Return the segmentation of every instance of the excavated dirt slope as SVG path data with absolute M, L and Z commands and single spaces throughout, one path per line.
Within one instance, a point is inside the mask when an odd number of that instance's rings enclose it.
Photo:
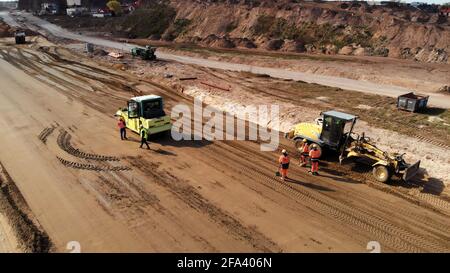
M 177 11 L 177 25 L 181 30 L 177 40 L 182 41 L 192 41 L 220 47 L 257 47 L 263 49 L 302 52 L 304 51 L 333 54 L 338 52 L 345 55 L 371 55 L 409 58 L 427 62 L 438 62 L 449 63 L 448 56 L 450 48 L 450 27 L 446 18 L 436 13 L 429 13 L 411 8 L 402 8 L 376 7 L 358 3 L 292 3 L 295 1 L 252 1 L 260 4 L 243 4 L 244 1 L 202 1 L 170 0 L 171 4 Z M 174 30 L 169 28 L 169 32 Z
M 254 1 L 222 0 L 215 1 L 205 0 L 175 0 L 165 1 L 169 5 L 159 4 L 164 1 L 146 0 L 142 6 L 130 15 L 111 18 L 76 18 L 48 16 L 48 20 L 68 28 L 85 29 L 110 32 L 115 36 L 131 38 L 149 38 L 153 40 L 184 42 L 220 48 L 243 48 L 260 50 L 365 56 L 378 56 L 411 59 L 423 62 L 449 63 L 450 41 L 450 29 L 448 18 L 436 12 L 427 12 L 411 7 L 398 7 L 372 6 L 364 3 L 348 2 L 328 2 L 320 3 L 283 0 L 273 1 L 266 0 Z

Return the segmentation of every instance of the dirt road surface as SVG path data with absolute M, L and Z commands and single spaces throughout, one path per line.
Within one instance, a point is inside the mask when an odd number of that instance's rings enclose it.
M 278 78 L 297 80 L 345 89 L 358 91 L 367 93 L 384 95 L 394 97 L 410 92 L 410 90 L 402 87 L 378 84 L 365 81 L 361 81 L 338 77 L 326 76 L 274 68 L 265 67 L 210 60 L 200 58 L 176 55 L 167 53 L 157 52 L 157 58 L 202 66 L 211 68 L 224 69 L 235 71 L 245 71 L 254 73 L 265 74 Z M 63 38 L 92 43 L 93 44 L 120 50 L 130 51 L 136 45 L 116 42 L 104 39 L 77 34 L 69 31 L 25 12 L 16 12 L 15 15 L 19 18 L 25 19 L 22 23 L 38 31 L 42 29 L 55 36 Z M 430 105 L 450 109 L 450 97 L 442 94 L 432 93 L 429 101 Z M 4 18 L 5 22 L 9 23 L 13 25 L 17 25 L 17 21 L 7 12 L 0 12 L 0 17 Z
M 0 253 L 11 253 L 20 252 L 19 248 L 18 247 L 18 241 L 15 235 L 12 227 L 9 223 L 7 218 L 2 214 L 0 212 Z
M 368 241 L 379 241 L 384 252 L 450 252 L 450 236 L 448 232 L 450 207 L 445 200 L 440 200 L 440 206 L 424 206 L 412 197 L 407 198 L 381 190 L 325 167 L 321 177 L 311 177 L 304 169 L 292 164 L 289 182 L 281 183 L 274 175 L 278 152 L 261 152 L 259 143 L 248 141 L 174 141 L 169 136 L 151 140 L 151 150 L 138 149 L 138 136 L 129 132 L 129 141 L 120 141 L 113 115 L 132 96 L 153 93 L 165 97 L 167 111 L 180 102 L 192 107 L 192 98 L 151 80 L 137 78 L 125 72 L 112 71 L 60 48 L 45 50 L 30 46 L 16 46 L 5 43 L 0 45 L 0 125 L 2 129 L 0 161 L 20 191 L 37 220 L 49 236 L 56 252 L 66 252 L 67 242 L 78 241 L 83 252 L 153 251 L 248 252 L 365 252 Z M 293 146 L 283 140 L 280 148 Z

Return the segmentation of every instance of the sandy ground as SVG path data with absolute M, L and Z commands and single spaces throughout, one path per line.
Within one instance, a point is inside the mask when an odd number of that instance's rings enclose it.
M 303 72 L 312 75 L 319 75 L 337 77 L 392 86 L 397 86 L 417 92 L 433 93 L 438 91 L 441 87 L 450 85 L 450 65 L 446 64 L 421 63 L 408 60 L 378 57 L 339 56 L 325 55 L 318 55 L 296 54 L 285 56 L 268 52 L 258 52 L 255 54 L 248 50 L 236 50 L 208 51 L 207 49 L 181 50 L 176 50 L 162 47 L 161 50 L 168 53 L 181 54 L 193 57 L 198 57 L 205 58 L 209 60 L 244 64 L 256 67 L 267 67 L 285 69 L 289 71 L 294 71 Z
M 247 141 L 174 141 L 170 138 L 159 138 L 151 140 L 151 151 L 138 149 L 138 136 L 129 133 L 130 141 L 119 140 L 113 113 L 133 95 L 153 93 L 165 97 L 167 112 L 177 103 L 192 105 L 192 98 L 162 81 L 155 81 L 145 75 L 138 76 L 118 70 L 112 70 L 62 49 L 38 50 L 39 45 L 11 46 L 6 42 L 1 45 L 0 58 L 1 89 L 0 94 L 0 126 L 5 129 L 0 139 L 4 147 L 0 153 L 0 160 L 21 192 L 33 213 L 49 236 L 56 252 L 65 252 L 68 241 L 79 241 L 84 252 L 173 251 L 228 252 L 366 252 L 367 241 L 379 240 L 384 252 L 450 252 L 450 238 L 448 233 L 450 204 L 439 196 L 422 192 L 415 196 L 409 194 L 410 189 L 402 189 L 381 187 L 364 181 L 365 174 L 355 175 L 346 172 L 332 163 L 323 163 L 321 177 L 312 177 L 294 163 L 291 168 L 290 181 L 282 184 L 274 175 L 278 152 L 261 152 L 258 143 Z M 281 139 L 281 146 L 292 151 L 292 143 Z
M 448 156 L 449 150 L 429 143 L 426 144 L 418 139 L 387 130 L 375 128 L 363 121 L 359 121 L 355 128 L 355 132 L 365 132 L 367 137 L 369 135 L 378 147 L 386 151 L 405 153 L 407 162 L 415 162 L 421 160 L 421 165 L 425 173 L 432 178 L 442 180 L 446 186 L 450 183 L 450 166 Z M 252 93 L 245 93 L 240 90 L 236 90 L 229 92 L 212 92 L 207 89 L 203 89 L 196 86 L 186 87 L 184 92 L 194 97 L 201 99 L 206 103 L 214 106 L 221 110 L 235 114 L 239 114 L 241 107 L 253 105 L 267 105 L 276 104 L 280 106 L 280 131 L 287 132 L 296 124 L 300 122 L 314 122 L 320 112 L 312 108 L 299 107 L 299 106 L 276 100 L 276 98 L 265 95 L 257 96 Z M 269 124 L 260 124 L 271 128 L 270 120 Z M 256 119 L 251 121 L 258 122 Z
M 344 75 L 332 76 L 327 73 L 316 72 L 324 69 L 312 69 L 315 71 L 305 70 L 285 69 L 285 67 L 308 67 L 308 64 L 299 63 L 295 66 L 288 64 L 279 64 L 283 68 L 267 66 L 267 62 L 260 66 L 263 62 L 256 64 L 236 63 L 220 60 L 208 59 L 183 55 L 176 55 L 165 52 L 157 52 L 158 58 L 207 67 L 237 71 L 249 71 L 254 73 L 267 74 L 274 77 L 297 80 L 331 86 L 349 90 L 354 90 L 368 93 L 385 95 L 395 97 L 410 91 L 410 85 L 407 89 L 401 85 L 397 86 L 391 82 L 389 84 L 366 81 L 372 77 L 365 72 L 367 69 L 354 67 L 351 70 L 361 71 L 361 73 L 356 72 L 356 75 L 367 75 L 362 77 L 358 76 L 356 81 L 355 77 L 343 72 Z M 98 45 L 125 51 L 129 52 L 134 45 L 126 43 L 121 43 L 99 38 L 85 36 L 71 32 L 34 16 L 28 13 L 16 12 L 17 16 L 24 19 L 27 26 L 37 31 L 46 32 L 58 37 L 87 42 Z M 434 94 L 429 98 L 429 103 L 438 107 L 450 108 L 450 97 L 442 94 Z M 0 16 L 4 17 L 7 22 L 13 20 L 8 13 L 2 12 Z M 444 82 L 448 78 L 447 67 L 439 73 L 444 75 Z M 404 69 L 400 71 L 395 67 L 391 69 L 391 73 L 399 73 L 406 70 Z M 378 66 L 378 70 L 387 70 L 381 61 Z M 321 65 L 326 68 L 329 64 Z M 371 74 L 378 74 L 376 70 Z M 339 66 L 342 64 L 338 64 L 334 66 Z M 436 78 L 441 80 L 441 77 Z M 338 69 L 335 71 L 342 71 Z M 409 82 L 407 80 L 402 82 Z M 308 73 L 302 72 L 307 71 Z
M 20 252 L 22 251 L 18 248 L 19 243 L 12 226 L 10 224 L 7 218 L 1 213 L 0 214 L 0 253 L 15 253 Z
M 267 92 L 259 92 L 265 83 L 276 82 L 276 79 L 264 78 L 255 78 L 246 82 L 239 79 L 242 75 L 236 73 L 218 70 L 209 70 L 198 67 L 171 62 L 153 64 L 136 60 L 127 59 L 116 61 L 108 57 L 94 57 L 100 61 L 110 60 L 139 76 L 150 75 L 166 82 L 174 88 L 185 93 L 219 109 L 236 115 L 244 107 L 252 105 L 268 105 L 275 104 L 280 106 L 280 132 L 286 132 L 296 124 L 300 122 L 313 122 L 318 116 L 321 110 L 290 103 L 279 99 L 280 90 L 267 90 Z M 365 132 L 381 149 L 392 152 L 406 153 L 405 157 L 409 163 L 421 160 L 422 172 L 428 180 L 437 180 L 446 186 L 450 181 L 450 165 L 448 159 L 448 148 L 442 147 L 411 136 L 401 134 L 392 131 L 374 127 L 361 119 L 355 128 L 355 132 Z M 327 106 L 327 98 L 319 95 L 311 103 L 322 109 Z M 72 44 L 66 46 L 82 54 L 84 49 L 82 44 Z M 226 91 L 201 84 L 202 81 L 231 91 Z M 199 79 L 192 81 L 179 81 L 178 78 L 194 77 Z M 358 107 L 372 107 L 367 105 L 359 105 Z M 250 89 L 246 86 L 255 87 L 254 91 Z M 271 128 L 270 124 L 260 124 Z M 250 121 L 258 123 L 257 119 Z

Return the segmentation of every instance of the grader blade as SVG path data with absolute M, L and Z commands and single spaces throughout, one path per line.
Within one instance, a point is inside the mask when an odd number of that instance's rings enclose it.
M 410 180 L 412 178 L 416 175 L 419 170 L 420 162 L 420 160 L 414 164 L 408 167 L 405 171 L 403 175 L 403 180 L 406 181 Z

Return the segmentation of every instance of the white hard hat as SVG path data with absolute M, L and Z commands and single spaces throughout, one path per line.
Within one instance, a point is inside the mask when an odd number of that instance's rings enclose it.
M 287 154 L 287 150 L 285 149 L 283 149 L 282 152 L 282 154 Z

